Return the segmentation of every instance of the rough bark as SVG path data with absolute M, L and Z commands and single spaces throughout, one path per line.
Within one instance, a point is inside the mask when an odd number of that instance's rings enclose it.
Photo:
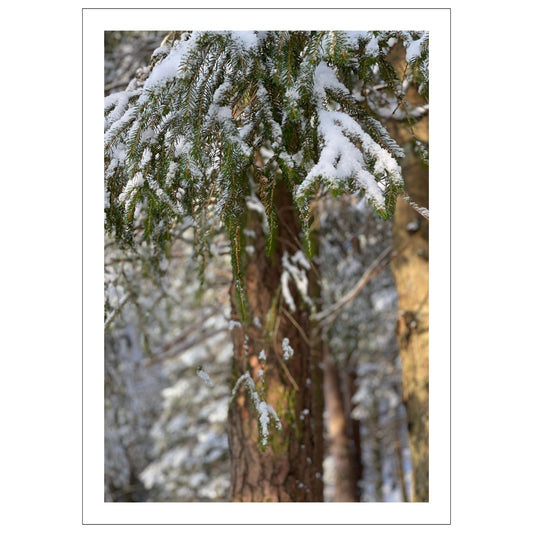
M 399 200 L 393 228 L 394 242 L 401 251 L 392 263 L 392 270 L 395 278 L 399 300 L 397 334 L 402 366 L 402 381 L 403 399 L 406 409 L 413 474 L 413 501 L 429 501 L 429 314 L 429 303 L 428 232 L 426 223 L 405 201 Z M 410 196 L 422 205 L 428 205 L 415 191 L 414 185 L 409 187 L 410 180 L 423 180 L 418 172 L 406 172 Z M 417 220 L 421 228 L 411 234 L 407 228 L 413 226 L 413 220 Z
M 413 209 L 404 199 L 400 198 L 397 203 L 393 224 L 393 245 L 397 255 L 391 264 L 398 294 L 398 311 L 397 336 L 402 366 L 402 377 L 403 399 L 406 409 L 410 448 L 413 471 L 413 488 L 412 501 L 429 502 L 429 226 L 428 221 Z M 389 125 L 397 142 L 404 147 L 406 154 L 403 171 L 407 194 L 420 206 L 429 208 L 429 178 L 428 169 L 422 165 L 412 146 L 412 135 L 424 142 L 428 142 L 428 130 L 429 118 L 427 114 L 423 119 L 405 126 L 392 121 Z M 405 71 L 405 52 L 399 47 L 394 47 L 389 58 L 393 63 L 400 79 Z M 406 96 L 407 100 L 414 105 L 424 104 L 415 88 L 411 87 Z
M 397 336 L 402 366 L 402 393 L 406 410 L 413 475 L 413 501 L 429 501 L 429 236 L 428 221 L 420 215 L 404 200 L 400 199 L 397 204 L 393 225 L 393 242 L 397 255 L 391 265 L 398 293 L 398 311 Z M 428 192 L 428 174 L 412 153 L 404 170 L 404 177 L 408 194 L 418 205 L 427 207 L 429 203 Z
M 292 293 L 297 307 L 293 313 L 286 306 L 280 291 L 281 261 L 284 251 L 292 255 L 300 248 L 300 226 L 289 195 L 283 186 L 278 186 L 276 193 L 278 228 L 277 246 L 271 258 L 265 255 L 265 242 L 258 215 L 250 212 L 247 229 L 255 232 L 254 252 L 244 266 L 250 314 L 250 320 L 232 330 L 234 349 L 234 386 L 240 376 L 249 371 L 259 396 L 274 408 L 282 424 L 281 432 L 269 425 L 269 444 L 263 448 L 258 430 L 257 413 L 248 389 L 243 385 L 236 391 L 230 406 L 228 418 L 228 431 L 231 465 L 230 501 L 270 501 L 274 502 L 323 501 L 322 469 L 323 449 L 323 428 L 322 379 L 319 365 L 320 349 L 318 342 L 311 334 L 310 313 L 294 289 Z M 282 343 L 284 338 L 288 338 L 295 355 L 284 361 Z M 232 308 L 233 320 L 241 321 L 234 301 Z M 259 358 L 263 350 L 267 360 Z M 234 287 L 232 294 L 235 301 Z

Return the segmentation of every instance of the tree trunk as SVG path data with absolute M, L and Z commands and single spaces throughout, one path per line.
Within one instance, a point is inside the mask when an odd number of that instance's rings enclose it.
M 397 203 L 393 224 L 393 244 L 397 254 L 391 265 L 398 293 L 398 311 L 397 336 L 402 366 L 402 377 L 403 399 L 406 410 L 413 474 L 413 488 L 412 501 L 429 502 L 429 234 L 428 221 L 412 208 L 404 199 L 400 198 Z M 428 141 L 429 116 L 425 117 L 407 127 L 392 121 L 389 124 L 396 140 L 404 148 L 406 155 L 403 172 L 407 193 L 419 206 L 429 207 L 429 178 L 427 168 L 423 167 L 413 149 L 412 136 L 424 142 Z M 399 78 L 405 71 L 405 51 L 400 47 L 394 47 L 389 58 L 393 63 Z M 425 103 L 418 94 L 412 86 L 405 97 L 414 106 Z
M 426 221 L 419 215 L 403 200 L 399 200 L 393 226 L 393 231 L 395 246 L 401 250 L 391 265 L 396 282 L 399 301 L 397 331 L 398 342 L 402 364 L 402 381 L 403 399 L 406 409 L 413 474 L 413 501 L 429 501 L 429 314 L 429 303 L 428 232 Z M 410 181 L 424 178 L 417 172 L 407 171 L 405 175 L 410 196 L 420 205 L 427 206 L 427 180 L 426 184 L 426 199 L 422 198 L 415 192 L 416 188 L 410 185 Z M 417 228 L 413 224 L 416 219 L 421 228 L 411 234 L 408 228 Z
M 351 371 L 341 374 L 341 379 L 344 378 L 345 389 L 344 400 L 345 416 L 350 445 L 351 467 L 352 475 L 356 481 L 355 501 L 361 501 L 362 493 L 363 471 L 361 431 L 361 425 L 360 421 L 352 417 L 353 404 L 352 399 L 355 395 L 357 391 L 356 383 L 357 379 L 357 372 L 353 368 Z
M 424 502 L 429 501 L 429 244 L 428 239 L 429 233 L 427 220 L 413 210 L 405 200 L 399 199 L 397 206 L 393 226 L 393 234 L 394 246 L 398 253 L 391 265 L 398 293 L 398 312 L 397 333 L 398 343 L 402 365 L 402 391 L 406 412 L 413 473 L 413 501 Z M 404 176 L 408 193 L 415 202 L 422 206 L 428 206 L 428 174 L 415 157 L 411 155 L 409 164 L 405 167 Z
M 328 426 L 328 440 L 329 448 L 334 464 L 334 485 L 333 498 L 335 502 L 358 502 L 361 498 L 359 483 L 362 479 L 362 469 L 360 439 L 358 422 L 351 418 L 349 406 L 352 395 L 343 385 L 337 364 L 332 355 L 328 352 L 325 358 L 324 381 Z
M 292 285 L 292 295 L 297 308 L 292 312 L 288 309 L 281 292 L 282 258 L 285 252 L 291 256 L 301 248 L 299 223 L 289 194 L 282 184 L 276 190 L 278 225 L 277 245 L 271 257 L 265 255 L 265 241 L 258 215 L 251 210 L 247 224 L 247 235 L 255 234 L 255 239 L 247 243 L 254 246 L 254 250 L 243 267 L 249 304 L 250 320 L 232 329 L 234 348 L 233 386 L 247 371 L 253 381 L 252 390 L 250 380 L 240 383 L 232 399 L 228 417 L 228 433 L 231 463 L 230 501 L 268 501 L 277 502 L 322 501 L 323 422 L 322 377 L 319 365 L 321 351 L 317 336 L 312 335 L 310 312 Z M 265 425 L 258 422 L 257 399 L 273 407 L 281 423 L 281 430 L 275 429 L 273 422 L 268 425 L 268 444 L 263 441 Z M 235 285 L 232 289 L 232 314 L 235 321 L 241 321 L 235 299 Z M 288 360 L 284 356 L 284 339 L 288 339 L 294 353 Z

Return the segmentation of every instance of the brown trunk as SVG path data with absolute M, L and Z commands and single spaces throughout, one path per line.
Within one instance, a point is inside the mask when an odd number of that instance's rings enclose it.
M 393 228 L 395 244 L 402 250 L 392 263 L 392 269 L 396 282 L 399 300 L 397 332 L 398 342 L 402 364 L 402 382 L 403 398 L 406 410 L 411 455 L 413 470 L 413 501 L 429 501 L 429 318 L 428 314 L 429 304 L 428 233 L 425 221 L 420 220 L 421 229 L 411 235 L 406 228 L 413 220 L 419 217 L 407 203 L 399 200 Z M 416 195 L 413 188 L 408 187 L 411 197 L 422 205 L 428 205 Z M 410 175 L 415 178 L 415 173 L 406 173 L 406 178 Z
M 328 438 L 329 448 L 334 464 L 334 486 L 333 499 L 337 502 L 355 502 L 360 501 L 360 493 L 359 482 L 362 476 L 362 469 L 360 452 L 359 427 L 352 428 L 352 420 L 350 416 L 350 410 L 346 410 L 346 397 L 349 392 L 343 385 L 337 364 L 332 355 L 328 353 L 325 358 L 324 381 L 328 426 Z
M 361 501 L 361 486 L 363 479 L 362 444 L 361 441 L 361 426 L 360 421 L 352 417 L 353 404 L 352 399 L 355 395 L 357 390 L 356 387 L 357 374 L 354 369 L 350 372 L 343 374 L 344 378 L 345 391 L 344 398 L 345 417 L 347 421 L 347 428 L 350 444 L 351 464 L 352 474 L 356 481 L 356 501 Z
M 413 501 L 429 502 L 429 234 L 428 221 L 415 211 L 405 200 L 400 198 L 397 203 L 393 224 L 393 243 L 397 255 L 391 265 L 398 293 L 398 313 L 397 336 L 402 366 L 402 378 L 403 398 L 406 410 L 413 474 Z M 428 142 L 428 131 L 429 117 L 427 116 L 406 128 L 397 123 L 389 123 L 396 139 L 406 152 L 403 174 L 408 195 L 420 206 L 429 208 L 429 178 L 427 168 L 423 167 L 412 147 L 412 135 L 424 142 Z M 405 53 L 401 47 L 394 47 L 390 57 L 400 78 L 405 70 Z M 412 86 L 405 97 L 413 105 L 425 104 Z
M 266 257 L 264 237 L 257 214 L 251 213 L 246 227 L 255 233 L 253 254 L 249 255 L 244 274 L 249 302 L 250 320 L 232 329 L 234 348 L 234 386 L 240 376 L 248 372 L 253 381 L 256 394 L 256 403 L 249 385 L 243 383 L 235 392 L 228 414 L 228 431 L 231 465 L 230 501 L 323 501 L 322 471 L 323 439 L 322 419 L 323 411 L 319 343 L 311 334 L 310 312 L 291 286 L 296 309 L 293 313 L 287 308 L 281 293 L 282 256 L 285 251 L 290 255 L 301 249 L 299 238 L 300 226 L 289 195 L 283 186 L 278 186 L 276 193 L 278 224 L 277 246 L 272 257 Z M 282 425 L 281 432 L 269 423 L 268 445 L 264 446 L 256 407 L 258 398 L 273 407 Z M 283 343 L 284 338 L 289 339 L 294 355 L 285 361 Z M 241 321 L 234 300 L 232 312 L 234 321 Z M 235 286 L 231 292 L 235 301 Z
M 399 199 L 397 206 L 393 226 L 394 247 L 399 252 L 391 265 L 398 293 L 398 312 L 397 335 L 402 367 L 402 391 L 406 412 L 413 472 L 413 501 L 429 501 L 429 258 L 428 225 L 427 220 L 414 211 L 405 200 Z M 404 177 L 409 195 L 419 205 L 428 207 L 428 177 L 427 172 L 413 155 L 404 170 Z

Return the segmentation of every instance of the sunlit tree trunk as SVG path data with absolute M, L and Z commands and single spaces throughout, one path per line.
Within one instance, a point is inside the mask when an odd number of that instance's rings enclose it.
M 406 411 L 413 475 L 413 489 L 412 500 L 420 502 L 429 501 L 429 232 L 428 221 L 421 215 L 403 198 L 398 198 L 393 221 L 393 243 L 396 255 L 391 265 L 398 293 L 398 311 L 397 336 L 402 366 L 402 377 L 403 399 Z M 406 156 L 402 166 L 407 195 L 419 206 L 429 207 L 429 181 L 428 170 L 414 151 L 412 141 L 413 135 L 421 142 L 428 142 L 428 114 L 421 121 L 410 121 L 407 127 L 390 121 L 391 130 L 399 144 L 403 146 Z M 389 57 L 400 79 L 405 71 L 405 52 L 399 47 L 394 47 Z M 405 99 L 415 106 L 425 103 L 412 85 Z
M 392 263 L 392 268 L 398 292 L 399 306 L 397 329 L 398 342 L 402 364 L 402 381 L 403 399 L 406 409 L 413 474 L 413 501 L 429 501 L 429 314 L 429 299 L 428 230 L 426 222 L 405 201 L 399 200 L 393 226 L 394 242 L 400 253 Z M 406 181 L 411 197 L 423 205 L 427 205 L 427 180 L 422 169 L 418 170 L 415 166 L 406 172 Z M 424 193 L 425 184 L 425 199 L 416 192 Z
M 230 501 L 323 501 L 322 469 L 323 453 L 323 423 L 322 380 L 320 366 L 320 345 L 311 332 L 310 312 L 296 292 L 291 290 L 297 310 L 289 311 L 281 293 L 282 256 L 285 252 L 292 255 L 301 248 L 299 223 L 289 195 L 283 186 L 277 186 L 276 202 L 279 225 L 276 249 L 271 258 L 266 256 L 264 239 L 260 220 L 256 213 L 250 212 L 247 228 L 255 233 L 254 251 L 248 258 L 245 274 L 250 310 L 250 321 L 233 328 L 234 356 L 233 386 L 244 373 L 249 372 L 259 397 L 274 408 L 281 422 L 282 430 L 277 430 L 272 422 L 269 426 L 268 444 L 264 447 L 262 429 L 258 422 L 258 414 L 248 386 L 244 383 L 236 390 L 230 406 L 228 421 L 228 430 L 231 465 Z M 285 360 L 283 344 L 287 338 L 294 355 Z M 241 321 L 234 301 L 233 306 L 233 320 Z
M 428 221 L 419 214 L 403 199 L 399 198 L 393 224 L 393 241 L 397 255 L 391 265 L 398 293 L 398 311 L 397 336 L 402 366 L 402 391 L 406 412 L 413 473 L 413 501 L 429 501 L 429 234 Z M 404 169 L 404 177 L 408 194 L 419 206 L 429 206 L 428 183 L 428 173 L 412 153 Z

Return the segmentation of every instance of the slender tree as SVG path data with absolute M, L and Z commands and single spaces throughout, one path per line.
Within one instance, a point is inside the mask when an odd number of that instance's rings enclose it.
M 231 468 L 231 501 L 322 501 L 323 407 L 322 350 L 314 318 L 320 304 L 317 277 L 314 199 L 325 193 L 364 195 L 379 217 L 390 218 L 404 186 L 398 159 L 404 155 L 378 118 L 377 109 L 403 97 L 386 55 L 395 41 L 407 48 L 409 72 L 426 82 L 427 34 L 412 32 L 271 32 L 172 32 L 152 56 L 152 68 L 146 80 L 134 80 L 124 92 L 110 95 L 105 102 L 106 229 L 126 245 L 152 244 L 155 254 L 165 254 L 181 224 L 193 226 L 200 277 L 209 259 L 211 236 L 222 226 L 231 244 L 232 280 L 233 389 L 228 421 Z M 382 97 L 384 87 L 389 99 Z

